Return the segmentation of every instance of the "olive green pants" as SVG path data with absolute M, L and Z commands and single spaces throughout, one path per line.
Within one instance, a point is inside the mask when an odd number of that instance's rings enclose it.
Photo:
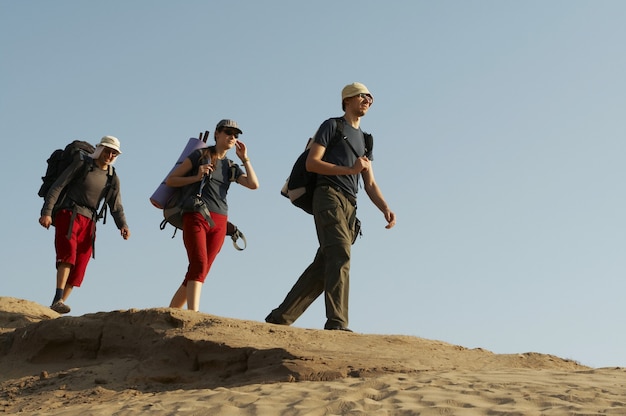
M 315 191 L 313 198 L 313 212 L 318 240 L 320 245 L 313 261 L 302 274 L 279 307 L 273 310 L 266 319 L 269 322 L 290 325 L 324 292 L 325 298 L 326 320 L 325 329 L 348 327 L 349 278 L 351 246 L 354 235 L 354 226 L 356 219 L 356 209 L 344 194 L 330 186 L 319 186 Z

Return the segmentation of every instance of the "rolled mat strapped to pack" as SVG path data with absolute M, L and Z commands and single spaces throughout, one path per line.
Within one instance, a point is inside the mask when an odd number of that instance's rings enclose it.
M 177 229 L 182 229 L 182 217 L 180 224 L 171 221 L 165 211 L 167 211 L 166 207 L 170 201 L 180 189 L 167 186 L 165 182 L 174 169 L 180 165 L 193 151 L 207 147 L 206 142 L 209 136 L 209 130 L 204 133 L 200 133 L 199 138 L 190 138 L 175 165 L 165 177 L 150 198 L 150 202 L 158 209 L 163 210 L 166 219 L 161 222 L 160 228 L 163 230 L 168 222 L 175 228 L 173 239 Z M 239 251 L 243 251 L 247 246 L 247 242 L 243 233 L 233 224 L 229 221 L 227 224 L 227 230 L 226 234 L 231 237 L 234 247 Z M 209 214 L 207 220 L 212 227 L 213 225 Z M 239 238 L 243 243 L 243 247 L 238 244 Z
M 186 146 L 182 152 L 178 160 L 174 166 L 166 176 L 150 198 L 150 201 L 156 208 L 163 209 L 166 203 L 175 191 L 176 189 L 166 186 L 165 181 L 171 172 L 179 165 L 194 151 L 198 149 L 207 147 L 206 140 L 209 136 L 207 131 L 203 139 L 201 133 L 200 138 L 190 138 Z

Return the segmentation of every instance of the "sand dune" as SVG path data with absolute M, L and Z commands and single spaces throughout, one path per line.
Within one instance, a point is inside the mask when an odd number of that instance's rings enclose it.
M 622 368 L 593 369 L 552 355 L 532 353 L 499 355 L 483 349 L 470 349 L 442 342 L 406 336 L 372 335 L 285 327 L 166 308 L 103 312 L 74 317 L 62 317 L 44 306 L 29 301 L 0 297 L 0 412 L 36 415 L 337 415 L 595 415 L 599 414 L 626 415 L 626 370 Z

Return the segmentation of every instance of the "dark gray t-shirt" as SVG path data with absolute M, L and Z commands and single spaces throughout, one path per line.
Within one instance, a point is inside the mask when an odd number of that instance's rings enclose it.
M 314 137 L 314 141 L 327 148 L 323 158 L 324 161 L 337 165 L 344 166 L 353 166 L 357 159 L 357 155 L 343 139 L 336 143 L 337 121 L 343 124 L 343 134 L 359 156 L 367 156 L 369 160 L 373 160 L 373 154 L 371 151 L 365 154 L 365 143 L 363 133 L 361 129 L 355 129 L 342 118 L 339 119 L 331 118 L 322 123 Z M 355 175 L 318 175 L 317 185 L 328 185 L 337 186 L 349 194 L 355 197 L 358 191 L 359 174 Z
M 206 180 L 202 192 L 202 197 L 209 211 L 224 215 L 228 215 L 227 193 L 231 182 L 231 169 L 234 169 L 234 179 L 235 181 L 244 173 L 240 166 L 231 161 L 227 158 L 220 160 L 218 159 L 213 171 L 210 176 L 210 180 Z M 188 156 L 191 162 L 193 167 L 190 175 L 197 174 L 202 154 L 204 149 L 198 149 Z M 200 182 L 188 186 L 200 190 Z
M 102 200 L 107 182 L 107 175 L 109 171 L 98 168 L 90 157 L 85 160 L 75 160 L 59 177 L 51 187 L 45 199 L 41 215 L 52 215 L 53 208 L 57 202 L 63 190 L 66 189 L 65 197 L 59 205 L 58 209 L 71 209 L 75 207 L 78 214 L 94 219 L 95 212 Z M 108 203 L 109 208 L 118 229 L 127 227 L 127 225 L 121 198 L 119 177 L 115 173 L 111 180 L 111 197 Z M 82 177 L 84 170 L 88 170 L 86 176 Z

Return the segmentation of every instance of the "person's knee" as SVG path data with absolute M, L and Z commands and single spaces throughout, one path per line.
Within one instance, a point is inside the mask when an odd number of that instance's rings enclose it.
M 336 262 L 343 263 L 349 262 L 350 259 L 351 247 L 350 245 L 333 245 L 324 248 L 324 253 L 326 262 L 332 261 Z
M 198 285 L 202 285 L 205 281 L 207 276 L 205 274 L 201 274 L 201 275 L 190 276 L 187 280 L 186 286 L 190 285 L 190 284 L 195 286 Z
M 326 253 L 332 253 L 341 256 L 350 257 L 351 245 L 348 243 L 345 244 L 335 244 L 324 247 L 325 254 Z

